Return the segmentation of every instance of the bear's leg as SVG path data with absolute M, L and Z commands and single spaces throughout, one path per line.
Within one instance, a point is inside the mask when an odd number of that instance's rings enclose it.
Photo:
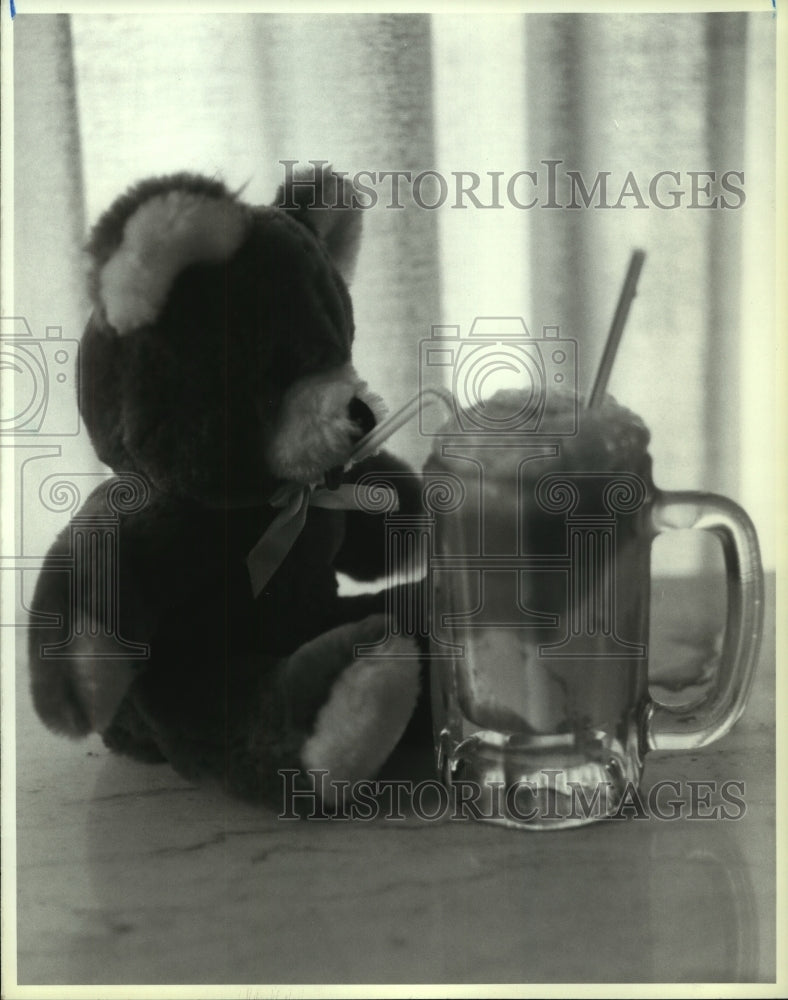
M 152 735 L 158 748 L 179 774 L 196 783 L 217 783 L 231 793 L 247 799 L 281 805 L 283 785 L 282 770 L 327 770 L 328 788 L 325 805 L 334 806 L 331 781 L 352 782 L 373 777 L 399 741 L 416 704 L 419 687 L 419 662 L 414 640 L 405 638 L 385 657 L 357 657 L 357 647 L 373 643 L 385 634 L 385 617 L 379 614 L 338 626 L 305 643 L 289 657 L 280 660 L 247 653 L 228 661 L 198 664 L 155 665 L 134 682 L 128 696 L 131 706 Z
M 420 667 L 417 643 L 413 637 L 401 636 L 385 643 L 385 653 L 375 656 L 373 644 L 386 635 L 386 617 L 381 614 L 374 614 L 357 623 L 342 625 L 302 646 L 289 660 L 285 677 L 294 722 L 310 734 L 299 751 L 303 769 L 328 771 L 323 782 L 323 801 L 329 807 L 337 806 L 343 782 L 351 784 L 374 777 L 401 739 L 418 701 Z M 371 650 L 372 655 L 360 655 Z

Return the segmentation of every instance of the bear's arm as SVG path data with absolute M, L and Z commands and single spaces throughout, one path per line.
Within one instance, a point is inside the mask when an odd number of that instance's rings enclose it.
M 375 514 L 362 510 L 352 510 L 347 513 L 344 541 L 334 561 L 335 569 L 359 580 L 376 580 L 387 574 L 386 527 L 387 513 Z M 376 481 L 389 482 L 397 491 L 399 502 L 397 514 L 415 514 L 421 512 L 421 492 L 420 479 L 406 463 L 384 451 L 354 465 L 344 477 L 344 482 L 355 483 L 374 472 Z
M 199 540 L 199 525 L 173 502 L 154 494 L 140 511 L 126 514 L 115 511 L 108 497 L 117 479 L 111 479 L 97 488 L 50 548 L 39 575 L 32 601 L 28 648 L 32 697 L 38 714 L 50 728 L 76 737 L 103 730 L 132 680 L 148 664 L 148 644 L 173 596 L 200 584 L 201 575 L 210 571 L 210 560 Z

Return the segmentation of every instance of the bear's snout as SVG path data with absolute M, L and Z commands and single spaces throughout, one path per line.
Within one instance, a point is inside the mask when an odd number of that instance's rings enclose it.
M 324 482 L 327 472 L 332 483 L 337 479 L 336 470 L 343 471 L 350 461 L 354 446 L 374 428 L 383 415 L 384 409 L 379 397 L 370 392 L 351 365 L 347 364 L 328 371 L 306 376 L 290 386 L 284 396 L 268 449 L 268 458 L 272 471 L 278 478 L 306 485 Z
M 361 398 L 354 396 L 348 405 L 348 415 L 357 430 L 355 435 L 356 442 L 360 441 L 373 430 L 377 423 L 376 418 L 371 408 Z M 331 491 L 336 490 L 341 484 L 344 471 L 344 465 L 337 465 L 326 471 L 324 479 L 324 486 Z

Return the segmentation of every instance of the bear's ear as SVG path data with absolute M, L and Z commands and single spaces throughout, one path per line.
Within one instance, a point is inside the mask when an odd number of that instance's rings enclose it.
M 325 161 L 312 161 L 309 167 L 292 170 L 293 164 L 287 161 L 288 171 L 286 179 L 277 192 L 275 207 L 288 210 L 320 237 L 328 250 L 335 265 L 346 282 L 351 283 L 360 245 L 362 210 L 358 205 L 357 192 L 352 183 L 344 174 L 336 173 Z
M 87 248 L 91 258 L 90 283 L 93 300 L 116 332 L 122 334 L 156 321 L 178 274 L 193 263 L 226 261 L 235 253 L 247 235 L 250 225 L 250 212 L 223 184 L 194 175 L 179 174 L 144 181 L 121 197 L 97 223 Z

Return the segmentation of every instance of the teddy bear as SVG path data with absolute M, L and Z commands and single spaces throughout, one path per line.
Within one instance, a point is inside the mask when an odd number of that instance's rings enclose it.
M 36 711 L 48 728 L 74 738 L 96 731 L 110 749 L 145 762 L 165 761 L 192 783 L 218 783 L 232 794 L 259 802 L 280 802 L 282 772 L 293 771 L 308 785 L 310 771 L 323 773 L 323 789 L 376 776 L 412 720 L 421 689 L 418 636 L 402 634 L 380 645 L 380 655 L 357 655 L 387 637 L 388 586 L 350 597 L 338 594 L 337 571 L 371 582 L 385 572 L 384 516 L 331 499 L 373 473 L 393 476 L 401 512 L 419 509 L 419 483 L 406 464 L 382 449 L 355 460 L 360 446 L 381 422 L 385 407 L 352 367 L 354 319 L 348 287 L 358 252 L 362 217 L 347 179 L 324 166 L 307 184 L 297 173 L 281 186 L 272 206 L 253 206 L 219 180 L 188 173 L 145 179 L 120 196 L 94 225 L 87 247 L 91 313 L 81 341 L 77 401 L 96 454 L 115 474 L 99 485 L 76 514 L 83 537 L 111 522 L 115 560 L 74 559 L 74 532 L 64 528 L 49 550 L 35 588 L 29 632 L 31 691 Z M 118 509 L 118 486 L 136 482 L 145 502 Z

